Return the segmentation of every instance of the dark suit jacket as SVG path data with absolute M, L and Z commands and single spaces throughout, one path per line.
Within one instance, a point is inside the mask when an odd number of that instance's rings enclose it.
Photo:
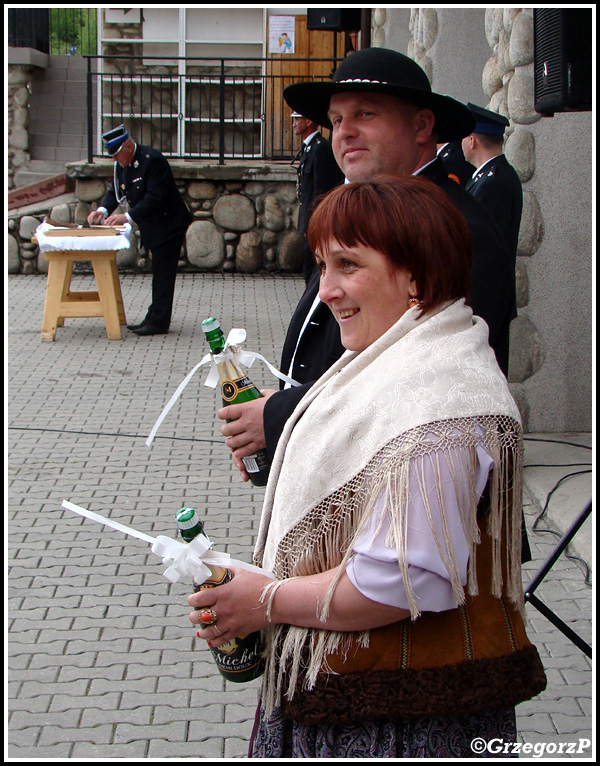
M 344 176 L 335 160 L 330 143 L 318 132 L 305 147 L 299 159 L 298 174 L 298 192 L 299 202 L 298 233 L 306 234 L 309 219 L 314 206 L 321 195 L 343 182 Z
M 169 163 L 161 153 L 150 147 L 138 144 L 131 164 L 124 168 L 116 163 L 116 178 L 119 189 L 119 197 L 126 195 L 129 205 L 128 213 L 139 227 L 141 242 L 148 250 L 159 246 L 185 231 L 193 219 L 176 185 Z M 114 187 L 111 186 L 101 204 L 110 214 L 117 208 L 118 202 Z
M 514 279 L 511 275 L 508 253 L 501 235 L 490 216 L 473 197 L 454 181 L 449 178 L 439 157 L 422 171 L 422 175 L 429 178 L 442 188 L 466 218 L 470 228 L 474 245 L 472 276 L 473 287 L 469 302 L 475 313 L 485 319 L 490 329 L 490 344 L 495 352 L 501 368 L 506 374 L 508 366 L 508 331 L 514 308 Z M 268 452 L 272 458 L 286 420 L 309 387 L 344 351 L 339 334 L 339 327 L 328 307 L 321 302 L 300 340 L 292 376 L 304 386 L 280 391 L 269 397 L 264 410 L 264 426 Z M 317 271 L 311 278 L 290 322 L 282 354 L 281 369 L 284 373 L 289 372 L 289 366 L 303 322 L 319 290 L 319 276 Z
M 468 183 L 476 169 L 475 166 L 470 163 L 465 159 L 461 141 L 455 141 L 447 144 L 440 151 L 438 155 L 443 162 L 448 173 L 451 177 L 454 176 L 463 188 Z
M 514 267 L 516 259 L 519 232 L 522 213 L 523 196 L 521 182 L 516 172 L 503 155 L 498 155 L 485 164 L 476 175 L 465 187 L 486 209 L 494 219 L 498 225 L 505 238 Z
M 472 308 L 474 313 L 484 319 L 488 325 L 490 346 L 494 349 L 499 366 L 506 375 L 508 371 L 509 337 L 509 328 L 511 320 L 516 316 L 516 304 L 514 271 L 504 239 L 498 227 L 486 209 L 470 194 L 454 181 L 448 178 L 442 162 L 439 158 L 424 168 L 419 174 L 432 180 L 445 192 L 466 218 L 473 242 L 472 287 L 468 303 Z
M 288 373 L 297 381 L 303 385 L 279 391 L 270 397 L 266 403 L 263 417 L 267 447 L 271 460 L 286 421 L 299 401 L 312 385 L 345 351 L 340 339 L 339 326 L 328 306 L 320 301 L 300 338 L 300 331 L 318 293 L 320 280 L 319 272 L 315 271 L 312 275 L 290 321 L 282 353 L 281 370 Z M 289 368 L 298 342 L 293 369 Z

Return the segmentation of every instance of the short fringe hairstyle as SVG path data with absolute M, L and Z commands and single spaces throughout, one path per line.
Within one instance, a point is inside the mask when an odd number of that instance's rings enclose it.
M 328 251 L 334 241 L 347 248 L 362 245 L 372 248 L 386 256 L 394 267 L 408 271 L 415 281 L 422 314 L 432 310 L 449 300 L 468 299 L 471 285 L 472 243 L 470 232 L 466 219 L 443 191 L 432 181 L 414 176 L 381 175 L 369 181 L 339 186 L 323 197 L 311 216 L 307 236 L 312 252 L 318 255 Z

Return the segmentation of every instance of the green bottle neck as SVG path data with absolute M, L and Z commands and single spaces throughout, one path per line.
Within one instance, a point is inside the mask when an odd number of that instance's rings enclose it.
M 217 325 L 214 329 L 206 330 L 206 324 L 212 324 L 217 320 L 211 319 L 207 320 L 204 320 L 202 324 L 206 339 L 213 354 L 218 354 L 222 352 L 225 346 L 226 340 L 221 328 Z

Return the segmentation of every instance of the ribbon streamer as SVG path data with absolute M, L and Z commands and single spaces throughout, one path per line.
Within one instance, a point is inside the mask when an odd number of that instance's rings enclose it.
M 161 535 L 154 537 L 76 505 L 63 499 L 63 507 L 98 523 L 109 526 L 132 537 L 143 540 L 151 544 L 151 551 L 162 559 L 162 563 L 167 567 L 163 574 L 170 582 L 175 583 L 182 577 L 192 579 L 199 585 L 212 575 L 210 565 L 225 567 L 232 565 L 243 569 L 272 577 L 269 572 L 253 565 L 231 558 L 229 554 L 212 550 L 212 544 L 206 536 L 200 535 L 191 542 L 187 543 Z
M 212 362 L 211 366 L 204 385 L 215 388 L 219 380 L 217 363 L 232 358 L 239 364 L 250 368 L 256 359 L 263 362 L 275 377 L 293 386 L 300 386 L 298 382 L 280 372 L 273 366 L 260 354 L 242 349 L 241 346 L 246 338 L 246 329 L 234 328 L 228 334 L 225 346 L 221 354 L 214 355 L 209 353 L 192 369 L 180 384 L 157 419 L 145 443 L 150 446 L 157 432 L 166 416 L 190 381 L 193 376 L 200 367 Z

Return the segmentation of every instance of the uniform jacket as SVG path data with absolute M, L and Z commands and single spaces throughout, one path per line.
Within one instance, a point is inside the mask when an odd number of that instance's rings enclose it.
M 461 141 L 455 141 L 447 144 L 441 149 L 438 155 L 443 162 L 449 176 L 460 183 L 463 187 L 468 183 L 476 169 L 475 166 L 466 160 L 462 148 Z
M 305 234 L 312 209 L 318 197 L 341 183 L 345 178 L 335 160 L 330 143 L 318 132 L 304 148 L 299 158 L 298 175 L 298 194 L 299 200 L 298 233 Z
M 177 187 L 168 162 L 162 154 L 153 148 L 138 144 L 131 164 L 124 168 L 115 163 L 116 181 L 118 188 L 118 198 L 113 184 L 101 204 L 111 214 L 119 204 L 118 199 L 125 195 L 129 206 L 128 213 L 138 226 L 142 243 L 148 250 L 159 246 L 185 231 L 193 219 Z
M 521 181 L 513 168 L 502 153 L 488 161 L 467 184 L 465 188 L 471 194 L 483 205 L 494 219 L 505 236 L 513 264 L 516 260 L 519 231 L 521 219 L 523 198 Z

